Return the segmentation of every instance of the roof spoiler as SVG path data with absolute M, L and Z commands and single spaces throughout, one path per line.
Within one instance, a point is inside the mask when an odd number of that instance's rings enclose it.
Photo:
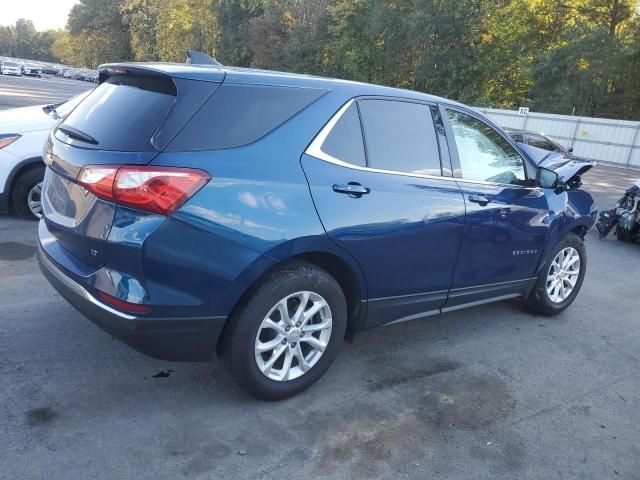
M 128 75 L 151 78 L 167 79 L 171 79 L 171 76 L 165 72 L 145 67 L 144 64 L 137 65 L 133 64 L 117 64 L 105 64 L 98 67 L 99 80 L 99 84 L 103 83 L 104 81 L 113 76 Z
M 187 59 L 186 63 L 192 65 L 203 65 L 222 66 L 222 64 L 212 57 L 205 53 L 193 50 L 187 50 L 186 53 Z

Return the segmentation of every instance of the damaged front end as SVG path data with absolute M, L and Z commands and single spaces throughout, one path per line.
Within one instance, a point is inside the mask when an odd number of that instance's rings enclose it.
M 615 208 L 601 212 L 599 219 L 596 225 L 601 238 L 606 237 L 615 226 L 617 239 L 624 242 L 640 241 L 640 178 L 631 188 L 627 189 L 623 197 L 617 203 Z
M 544 150 L 539 148 L 524 144 L 518 142 L 518 146 L 537 167 L 543 167 L 547 169 L 555 171 L 558 175 L 558 179 L 570 189 L 577 189 L 582 185 L 581 176 L 595 166 L 597 163 L 585 159 L 573 157 L 568 158 L 561 153 Z

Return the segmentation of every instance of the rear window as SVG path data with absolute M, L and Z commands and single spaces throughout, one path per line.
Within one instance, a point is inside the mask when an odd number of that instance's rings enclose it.
M 169 80 L 116 76 L 108 79 L 87 96 L 71 113 L 61 125 L 63 127 L 71 127 L 96 140 L 96 145 L 87 144 L 86 146 L 103 150 L 132 151 L 142 151 L 170 109 L 176 97 L 175 85 Z M 79 145 L 85 146 L 80 140 Z
M 324 94 L 326 90 L 262 85 L 230 84 L 223 84 L 193 117 L 166 149 L 170 151 L 215 150 L 243 146 L 258 140 L 281 125 Z

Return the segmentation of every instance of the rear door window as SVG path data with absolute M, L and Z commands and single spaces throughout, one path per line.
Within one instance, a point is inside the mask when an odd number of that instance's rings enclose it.
M 326 90 L 265 85 L 237 84 L 223 84 L 193 117 L 166 149 L 170 151 L 213 150 L 243 146 L 260 139 L 278 127 L 326 93 Z
M 142 151 L 169 111 L 176 98 L 176 88 L 171 80 L 160 80 L 135 77 L 116 76 L 110 78 L 95 89 L 74 109 L 61 125 L 82 133 L 90 138 L 95 139 L 95 145 L 79 141 L 78 145 L 104 150 L 125 151 Z
M 430 107 L 423 104 L 402 101 L 376 100 L 360 100 L 359 105 L 367 150 L 367 166 L 373 168 L 410 173 L 434 175 L 440 176 L 442 172 L 436 132 Z

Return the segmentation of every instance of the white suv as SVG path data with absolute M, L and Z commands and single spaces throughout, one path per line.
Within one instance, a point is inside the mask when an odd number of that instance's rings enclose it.
M 69 114 L 89 92 L 89 90 L 61 104 L 28 107 L 12 109 L 0 112 L 0 212 L 7 212 L 11 209 L 21 218 L 39 218 L 41 214 L 41 186 L 44 175 L 45 167 L 42 161 L 42 153 L 48 134 L 58 121 Z

